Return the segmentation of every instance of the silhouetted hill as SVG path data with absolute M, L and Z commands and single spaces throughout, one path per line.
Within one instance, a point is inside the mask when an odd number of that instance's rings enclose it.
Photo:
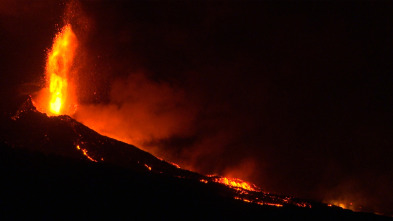
M 357 213 L 336 207 L 329 207 L 323 204 L 308 202 L 311 208 L 297 206 L 296 202 L 307 202 L 286 197 L 259 192 L 235 190 L 219 183 L 214 182 L 215 177 L 209 177 L 179 168 L 133 146 L 102 136 L 67 116 L 49 117 L 36 111 L 28 99 L 15 115 L 2 114 L 0 142 L 0 172 L 1 176 L 0 201 L 1 217 L 8 220 L 37 218 L 55 220 L 88 219 L 196 219 L 200 220 L 223 219 L 308 220 L 391 220 L 390 218 L 364 213 Z M 254 202 L 257 197 L 267 203 L 282 203 L 283 207 L 278 207 L 244 202 L 233 198 L 240 196 Z

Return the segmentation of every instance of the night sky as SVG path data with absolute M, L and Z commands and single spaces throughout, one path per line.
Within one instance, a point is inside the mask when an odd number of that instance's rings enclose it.
M 136 144 L 167 160 L 177 163 L 182 167 L 206 174 L 216 174 L 237 177 L 253 182 L 265 190 L 325 202 L 334 201 L 352 202 L 366 210 L 393 214 L 393 91 L 392 87 L 393 19 L 393 4 L 362 2 L 337 3 L 333 2 L 237 2 L 123 1 L 83 1 L 74 4 L 69 19 L 79 40 L 78 58 L 76 63 L 78 91 L 81 110 L 73 116 L 82 122 L 98 118 L 108 124 L 121 122 L 121 132 L 129 135 L 129 139 L 139 139 Z M 44 86 L 44 76 L 46 53 L 51 46 L 53 38 L 62 26 L 67 1 L 52 1 L 2 0 L 0 4 L 0 61 L 2 110 L 6 111 L 12 101 L 29 94 L 33 94 Z

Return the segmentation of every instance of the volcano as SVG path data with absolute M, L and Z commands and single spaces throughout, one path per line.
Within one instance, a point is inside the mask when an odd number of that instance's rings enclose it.
M 29 96 L 15 112 L 2 112 L 0 140 L 2 185 L 0 196 L 1 216 L 7 219 L 32 218 L 57 219 L 104 218 L 115 219 L 122 218 L 167 219 L 171 218 L 192 219 L 242 219 L 261 218 L 271 220 L 303 219 L 322 220 L 389 220 L 389 218 L 369 213 L 360 213 L 320 203 L 265 192 L 256 186 L 240 180 L 216 176 L 207 176 L 179 168 L 176 164 L 164 161 L 136 147 L 99 134 L 66 115 L 54 116 L 50 117 L 36 110 Z

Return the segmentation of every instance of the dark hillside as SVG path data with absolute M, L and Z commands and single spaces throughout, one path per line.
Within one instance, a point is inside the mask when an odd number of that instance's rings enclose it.
M 311 208 L 302 208 L 289 203 L 285 204 L 281 207 L 264 206 L 233 199 L 240 194 L 224 185 L 213 182 L 211 178 L 192 172 L 180 169 L 135 147 L 100 135 L 67 116 L 50 117 L 35 111 L 29 100 L 22 105 L 17 114 L 10 117 L 3 113 L 0 155 L 0 171 L 1 177 L 0 200 L 1 216 L 6 219 L 29 219 L 33 218 L 59 220 L 104 218 L 109 220 L 142 218 L 147 219 L 197 219 L 201 220 L 220 219 L 240 219 L 291 220 L 295 219 L 310 220 L 391 220 L 389 218 L 363 213 L 358 213 L 317 203 L 310 203 Z M 249 191 L 249 199 L 259 197 L 268 202 L 280 202 L 285 197 Z M 76 148 L 77 142 L 87 150 L 91 157 L 98 160 L 94 162 Z M 199 182 L 202 178 L 208 180 L 208 183 Z M 152 169 L 147 168 L 147 163 Z

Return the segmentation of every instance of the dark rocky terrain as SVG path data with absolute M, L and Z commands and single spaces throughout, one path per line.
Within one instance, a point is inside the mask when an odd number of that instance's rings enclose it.
M 50 117 L 35 110 L 30 98 L 22 102 L 14 109 L 10 108 L 1 114 L 0 153 L 0 173 L 2 177 L 0 192 L 0 216 L 5 219 L 30 219 L 34 218 L 55 220 L 86 219 L 190 219 L 206 220 L 220 219 L 307 220 L 391 220 L 391 218 L 367 213 L 358 213 L 336 207 L 329 207 L 324 204 L 261 192 L 230 188 L 214 181 L 219 177 L 209 177 L 179 168 L 131 145 L 103 136 L 67 116 Z M 271 206 L 280 203 L 281 207 Z M 249 203 L 238 199 L 246 199 Z

